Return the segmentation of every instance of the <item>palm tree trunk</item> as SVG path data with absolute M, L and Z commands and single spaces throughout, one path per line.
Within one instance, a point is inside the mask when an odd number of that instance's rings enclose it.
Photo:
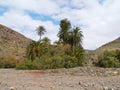
M 41 39 L 41 33 L 40 35 L 39 42 Z

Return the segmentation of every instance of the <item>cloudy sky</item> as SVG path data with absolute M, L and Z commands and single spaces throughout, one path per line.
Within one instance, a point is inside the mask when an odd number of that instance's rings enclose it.
M 59 21 L 62 19 L 66 18 L 72 22 L 70 23 L 74 26 L 78 26 L 82 29 L 84 37 L 83 41 L 83 45 L 85 49 L 90 49 L 92 50 L 97 48 L 103 44 L 104 44 L 119 37 L 120 35 L 120 0 L 0 0 L 0 24 L 6 25 L 7 26 L 15 30 L 20 33 L 25 35 L 25 36 L 38 41 L 39 37 L 36 32 L 35 29 L 40 25 L 44 26 L 46 28 L 47 32 L 44 36 L 46 36 L 50 38 L 53 43 L 56 40 L 58 40 L 57 35 L 57 34 L 59 30 Z

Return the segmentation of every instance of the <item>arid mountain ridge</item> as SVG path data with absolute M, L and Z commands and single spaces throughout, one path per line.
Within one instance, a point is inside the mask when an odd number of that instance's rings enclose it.
M 0 58 L 1 58 L 13 55 L 16 56 L 22 57 L 26 55 L 25 54 L 26 47 L 31 40 L 27 38 L 23 35 L 17 32 L 16 31 L 9 28 L 5 26 L 0 24 Z
M 103 45 L 95 50 L 96 53 L 101 53 L 105 51 L 106 50 L 112 51 L 113 50 L 120 50 L 120 37 L 116 39 Z

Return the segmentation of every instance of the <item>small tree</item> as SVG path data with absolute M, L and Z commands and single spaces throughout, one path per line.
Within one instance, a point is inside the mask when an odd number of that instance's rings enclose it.
M 65 45 L 67 43 L 68 39 L 68 32 L 69 32 L 71 27 L 71 23 L 66 19 L 62 19 L 60 22 L 60 31 L 58 33 L 59 40 L 63 42 Z
M 41 36 L 46 32 L 46 28 L 45 30 L 44 26 L 40 26 L 36 29 L 37 31 L 37 32 L 40 37 L 39 41 L 40 39 L 41 41 Z
M 42 43 L 46 45 L 50 45 L 51 41 L 48 37 L 44 37 L 41 41 Z
M 34 60 L 38 57 L 39 58 L 41 56 L 42 52 L 42 44 L 38 41 L 32 41 L 27 47 L 26 53 L 28 58 L 29 59 L 33 61 Z

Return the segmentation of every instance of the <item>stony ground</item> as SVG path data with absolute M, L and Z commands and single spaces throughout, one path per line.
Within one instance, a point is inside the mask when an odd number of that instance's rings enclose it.
M 0 90 L 10 90 L 10 88 L 14 88 L 14 90 L 120 90 L 120 68 L 116 69 L 112 68 L 105 68 L 87 67 L 79 67 L 81 68 L 66 69 L 62 69 L 44 70 L 23 70 L 5 69 L 0 69 Z

